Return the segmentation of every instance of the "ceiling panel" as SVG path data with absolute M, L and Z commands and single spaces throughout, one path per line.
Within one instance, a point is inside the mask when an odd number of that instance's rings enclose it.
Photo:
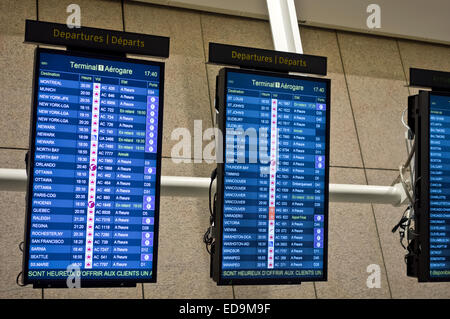
M 450 44 L 450 0 L 295 0 L 298 20 L 302 24 L 367 33 L 413 39 Z M 268 19 L 266 0 L 138 0 L 138 1 L 219 13 L 264 19 Z M 366 12 L 367 6 L 372 3 L 377 3 L 381 8 L 381 29 L 369 29 L 366 23 L 367 17 L 371 14 Z

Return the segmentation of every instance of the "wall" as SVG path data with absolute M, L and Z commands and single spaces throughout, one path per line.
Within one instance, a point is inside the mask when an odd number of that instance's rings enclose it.
M 329 282 L 305 283 L 299 286 L 251 286 L 217 287 L 209 277 L 209 259 L 201 239 L 208 222 L 207 202 L 196 198 L 162 198 L 160 217 L 160 247 L 158 283 L 139 285 L 135 288 L 107 289 L 75 289 L 67 290 L 20 288 L 14 283 L 21 268 L 21 254 L 18 247 L 23 238 L 24 208 L 24 193 L 0 192 L 0 298 L 248 298 L 450 298 L 450 283 L 418 284 L 417 280 L 405 277 L 404 252 L 398 242 L 398 235 L 390 232 L 404 210 L 384 205 L 330 203 L 329 266 Z M 416 91 L 406 87 L 409 66 L 450 71 L 450 47 L 409 41 L 302 27 L 300 31 L 305 53 L 328 56 L 329 75 L 332 80 L 331 129 L 331 183 L 379 184 L 388 186 L 396 176 L 396 168 L 406 158 L 400 116 L 406 105 L 408 95 Z M 270 28 L 267 21 L 197 12 L 125 1 L 123 16 L 121 2 L 102 0 L 76 0 L 82 9 L 82 25 L 171 36 L 171 55 L 166 64 L 165 112 L 162 175 L 209 176 L 212 164 L 174 164 L 171 160 L 171 131 L 177 127 L 189 127 L 193 133 L 193 120 L 203 120 L 203 129 L 212 125 L 214 82 L 219 67 L 206 64 L 209 41 L 273 49 Z M 24 168 L 24 156 L 27 151 L 34 45 L 23 44 L 24 18 L 64 23 L 66 18 L 65 8 L 73 0 L 2 0 L 0 4 L 0 40 L 2 77 L 0 83 L 0 168 Z M 381 288 L 368 289 L 366 267 L 370 264 L 379 264 L 382 271 Z

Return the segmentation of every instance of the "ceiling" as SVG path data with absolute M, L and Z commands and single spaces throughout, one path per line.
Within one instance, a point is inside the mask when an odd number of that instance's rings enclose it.
M 300 24 L 382 35 L 441 43 L 450 45 L 450 0 L 294 0 L 298 18 Z M 263 19 L 268 19 L 266 0 L 136 0 L 136 1 L 219 13 Z M 372 3 L 377 3 L 381 9 L 381 29 L 368 29 L 366 22 L 367 18 L 371 14 L 366 12 L 367 6 Z

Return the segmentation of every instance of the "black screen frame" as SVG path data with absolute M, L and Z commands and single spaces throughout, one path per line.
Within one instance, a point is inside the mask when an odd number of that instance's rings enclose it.
M 30 249 L 30 236 L 31 228 L 33 183 L 34 177 L 34 165 L 36 129 L 39 83 L 40 59 L 41 53 L 47 53 L 61 55 L 101 59 L 123 62 L 156 66 L 160 67 L 159 82 L 159 98 L 158 119 L 157 158 L 155 194 L 154 238 L 153 249 L 152 278 L 106 279 L 83 279 L 81 276 L 81 288 L 98 287 L 135 287 L 137 283 L 156 283 L 157 277 L 158 244 L 159 232 L 160 198 L 160 189 L 162 154 L 163 112 L 164 106 L 164 73 L 165 63 L 154 61 L 127 58 L 123 56 L 111 55 L 103 53 L 95 53 L 79 51 L 64 50 L 40 48 L 35 48 L 32 94 L 32 101 L 30 119 L 29 148 L 27 170 L 26 207 L 24 234 L 24 245 L 22 269 L 24 285 L 32 284 L 34 288 L 67 288 L 66 279 L 29 279 L 28 274 L 29 266 L 28 268 Z
M 330 145 L 330 111 L 331 79 L 292 75 L 282 73 L 232 68 L 222 68 L 219 72 L 217 79 L 216 90 L 216 108 L 218 111 L 216 121 L 219 129 L 222 133 L 222 140 L 223 140 L 221 152 L 222 157 L 217 164 L 217 180 L 216 189 L 217 197 L 215 217 L 215 241 L 212 259 L 212 278 L 216 281 L 218 285 L 263 285 L 298 284 L 309 281 L 327 281 L 328 271 L 328 230 L 329 208 L 329 163 L 330 155 L 329 151 Z M 326 166 L 325 170 L 324 205 L 324 233 L 323 276 L 319 278 L 315 277 L 282 278 L 222 278 L 222 260 L 223 214 L 225 163 L 226 135 L 226 100 L 227 76 L 229 72 L 251 74 L 281 78 L 285 78 L 315 82 L 322 82 L 326 84 L 326 135 L 325 160 Z
M 430 206 L 430 155 L 430 114 L 431 96 L 446 96 L 450 98 L 450 92 L 430 91 L 419 91 L 419 98 L 418 118 L 416 120 L 416 162 L 416 178 L 417 184 L 415 189 L 417 196 L 415 206 L 415 215 L 416 229 L 419 241 L 416 247 L 418 254 L 418 262 L 417 275 L 419 282 L 446 282 L 450 281 L 450 276 L 442 277 L 434 277 L 430 275 L 430 216 L 429 212 Z

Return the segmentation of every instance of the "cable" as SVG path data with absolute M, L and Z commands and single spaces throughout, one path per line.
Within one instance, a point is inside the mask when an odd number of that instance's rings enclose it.
M 397 225 L 392 230 L 393 233 L 399 230 L 400 240 L 401 245 L 407 252 L 404 259 L 405 263 L 408 265 L 412 258 L 419 253 L 420 248 L 417 244 L 418 235 L 415 231 L 416 223 L 415 208 L 418 201 L 416 189 L 417 184 L 421 177 L 422 176 L 416 177 L 415 157 L 419 154 L 415 154 L 417 139 L 414 133 L 404 119 L 405 114 L 408 109 L 408 107 L 402 111 L 401 121 L 403 125 L 407 130 L 405 134 L 405 141 L 408 157 L 404 164 L 399 166 L 399 175 L 393 183 L 400 182 L 409 200 L 409 205 L 403 213 L 401 218 Z M 404 175 L 409 167 L 409 182 L 405 179 Z M 406 247 L 403 242 L 406 236 Z
M 408 155 L 408 157 L 404 165 L 403 165 L 406 169 L 409 165 L 410 166 L 411 161 L 415 152 L 416 139 L 415 138 L 411 149 L 411 150 Z
M 214 194 L 213 209 L 213 213 L 214 211 L 213 217 L 215 217 L 216 208 L 217 194 L 217 193 Z
M 207 252 L 211 255 L 211 251 L 209 247 L 213 245 L 214 239 L 214 231 L 215 211 L 215 207 L 216 203 L 217 195 L 218 194 L 214 193 L 214 202 L 212 206 L 212 198 L 211 194 L 212 188 L 213 183 L 217 176 L 217 169 L 214 169 L 211 174 L 211 179 L 209 187 L 209 210 L 210 216 L 209 225 L 210 225 L 203 236 L 203 242 L 205 243 Z
M 23 273 L 24 272 L 20 271 L 16 278 L 16 284 L 21 287 L 22 287 L 26 286 L 20 282 L 19 279 Z M 20 251 L 23 253 L 24 252 L 23 248 L 24 242 L 22 242 L 24 241 L 20 242 L 18 246 Z
M 405 230 L 407 226 L 407 225 L 408 219 L 409 218 L 405 217 L 406 212 L 410 210 L 410 206 L 408 206 L 403 213 L 401 218 L 399 222 L 393 227 L 392 232 L 393 233 L 395 233 L 399 228 L 400 242 L 401 246 L 405 249 L 407 249 L 407 247 L 403 244 L 403 240 L 405 236 Z
M 209 187 L 209 209 L 211 217 L 213 216 L 213 213 L 211 207 L 211 193 L 213 182 L 215 179 L 217 175 L 217 169 L 214 169 L 211 174 L 211 179 Z
M 211 227 L 208 227 L 208 228 L 203 237 L 203 242 L 205 243 L 207 252 L 210 254 L 211 254 L 209 247 L 212 243 L 213 242 L 213 238 L 211 236 L 211 230 L 210 232 Z
M 401 121 L 404 127 L 407 128 L 409 136 L 410 136 L 412 140 L 412 138 L 414 134 L 412 130 L 409 126 L 404 120 L 404 116 L 406 112 L 407 110 L 408 112 L 408 107 L 406 107 L 402 112 Z
M 408 158 L 404 165 L 406 169 L 410 164 L 413 158 L 415 151 L 415 146 L 416 140 L 413 132 L 409 125 L 405 122 L 404 117 L 405 113 L 409 110 L 407 106 L 402 112 L 401 121 L 403 125 L 407 130 L 406 134 L 405 135 L 406 148 L 408 153 Z M 414 177 L 414 165 L 411 165 L 410 169 L 410 175 L 411 183 L 413 183 Z M 411 141 L 413 141 L 412 145 Z
M 400 183 L 401 183 L 404 190 L 409 200 L 411 205 L 415 204 L 414 203 L 414 200 L 411 195 L 408 187 L 407 182 L 404 177 L 403 175 L 404 169 L 405 171 L 405 166 L 401 165 L 399 168 Z
M 400 182 L 408 199 L 409 203 L 408 207 L 404 211 L 398 223 L 392 228 L 392 234 L 399 230 L 400 243 L 403 248 L 409 251 L 411 242 L 414 238 L 411 238 L 414 233 L 411 224 L 414 218 L 414 210 L 416 194 L 415 193 L 415 188 L 417 181 L 415 178 L 414 158 L 416 146 L 416 139 L 413 132 L 410 127 L 405 121 L 405 114 L 408 110 L 407 106 L 403 111 L 401 117 L 401 122 L 407 130 L 405 134 L 405 140 L 406 150 L 408 155 L 405 163 L 399 166 L 399 176 L 394 180 L 393 184 Z M 410 170 L 410 178 L 409 182 L 405 177 L 408 167 Z M 406 236 L 406 245 L 405 247 L 404 240 Z
M 415 175 L 415 161 L 414 159 L 415 155 L 414 153 L 410 162 L 410 166 L 409 168 L 411 185 L 414 185 Z M 405 139 L 406 141 L 406 145 L 408 153 L 415 147 L 415 142 L 411 143 L 411 140 L 410 140 L 407 135 Z M 413 186 L 412 189 L 413 196 L 415 199 L 415 189 Z
M 16 278 L 16 284 L 21 287 L 24 287 L 25 285 L 19 281 L 19 279 L 23 273 L 21 270 Z
M 411 165 L 413 157 L 415 153 L 416 139 L 414 139 L 413 143 L 410 150 L 409 147 L 408 140 L 409 140 L 408 136 L 406 137 L 407 141 L 406 148 L 407 146 L 408 155 L 407 159 L 404 164 L 400 165 L 399 168 L 399 177 L 397 177 L 396 181 L 399 179 L 411 205 L 414 205 L 414 200 L 412 196 L 406 180 L 404 177 L 404 173 L 407 169 L 409 166 L 411 171 L 415 169 Z M 404 126 L 408 128 L 408 130 L 410 130 L 409 126 L 408 126 L 404 123 L 403 116 L 402 117 L 402 122 Z M 413 185 L 414 184 L 413 177 L 411 174 L 411 185 Z M 414 191 L 413 189 L 413 193 L 414 195 Z

